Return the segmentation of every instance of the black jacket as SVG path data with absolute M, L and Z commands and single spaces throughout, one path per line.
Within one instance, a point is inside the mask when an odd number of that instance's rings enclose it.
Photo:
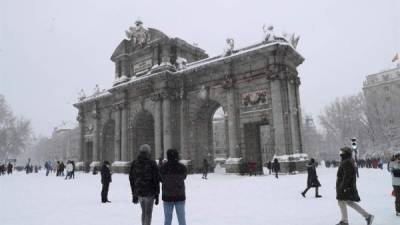
M 272 164 L 272 170 L 275 172 L 280 172 L 280 163 L 279 162 L 275 162 L 275 160 Z
M 185 185 L 184 181 L 187 175 L 187 170 L 185 166 L 177 161 L 169 161 L 162 165 L 160 170 L 162 186 L 162 200 L 166 202 L 177 202 L 186 200 L 185 191 Z
M 106 184 L 112 182 L 111 173 L 110 169 L 105 165 L 104 164 L 101 168 L 101 182 L 102 184 Z
M 342 161 L 339 166 L 337 174 L 336 188 L 337 196 L 336 195 L 337 200 L 351 201 L 355 201 L 356 202 L 360 201 L 360 197 L 359 197 L 356 185 L 356 169 L 354 164 L 351 158 Z
M 138 197 L 140 196 L 145 197 L 154 196 L 158 196 L 160 191 L 160 183 L 159 185 L 160 180 L 158 167 L 155 161 L 150 159 L 144 155 L 139 155 L 138 159 L 133 161 L 130 170 L 129 178 L 131 187 L 132 195 Z
M 315 164 L 313 163 L 311 163 L 307 165 L 308 178 L 307 179 L 307 187 L 320 187 L 321 185 L 318 179 L 318 177 L 316 171 Z

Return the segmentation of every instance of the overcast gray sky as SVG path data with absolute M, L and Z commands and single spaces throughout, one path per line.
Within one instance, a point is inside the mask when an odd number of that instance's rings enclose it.
M 363 81 L 366 75 L 394 66 L 390 61 L 395 53 L 400 51 L 400 4 L 398 0 L 326 0 L 294 1 L 249 0 L 245 1 L 225 0 L 221 1 L 213 0 L 190 1 L 186 0 L 151 1 L 121 0 L 104 1 L 94 0 L 72 0 L 64 1 L 42 0 L 0 0 L 0 93 L 4 95 L 15 113 L 32 120 L 34 131 L 44 135 L 51 134 L 52 129 L 64 120 L 75 120 L 77 112 L 71 104 L 76 101 L 78 91 L 82 88 L 89 94 L 97 83 L 102 89 L 111 87 L 114 76 L 114 67 L 110 59 L 111 54 L 125 36 L 124 32 L 139 16 L 143 21 L 145 26 L 157 28 L 172 37 L 179 37 L 191 43 L 195 42 L 211 56 L 221 53 L 227 37 L 234 37 L 237 48 L 262 41 L 262 24 L 273 24 L 277 30 L 282 30 L 302 35 L 297 49 L 306 59 L 299 69 L 302 80 L 301 91 L 302 108 L 316 117 L 326 105 L 337 97 L 356 93 L 361 91 Z

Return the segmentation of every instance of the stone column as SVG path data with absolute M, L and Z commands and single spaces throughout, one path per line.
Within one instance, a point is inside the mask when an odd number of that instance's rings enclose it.
M 118 79 L 120 77 L 121 73 L 121 63 L 120 61 L 116 61 L 115 64 L 115 79 Z
M 238 150 L 240 149 L 239 142 L 238 129 L 239 127 L 238 122 L 238 118 L 235 89 L 233 87 L 229 89 L 228 88 L 227 97 L 227 103 L 228 125 L 229 147 L 229 158 L 237 158 L 238 156 Z
M 84 113 L 80 108 L 79 112 L 77 120 L 78 120 L 79 124 L 80 135 L 79 138 L 79 160 L 80 162 L 84 162 L 86 160 L 85 153 L 85 138 L 84 140 L 85 134 L 85 126 Z
M 93 156 L 92 161 L 94 162 L 98 162 L 99 160 L 99 118 L 99 113 L 96 111 L 93 116 Z
M 285 137 L 283 113 L 282 107 L 281 84 L 279 79 L 274 79 L 270 81 L 271 92 L 272 110 L 272 119 L 274 139 L 274 146 L 273 146 L 276 155 L 282 155 L 286 154 L 286 146 Z
M 128 59 L 122 59 L 121 62 L 121 76 L 124 76 L 129 77 L 129 63 Z
M 121 111 L 119 107 L 117 106 L 115 106 L 114 111 L 115 129 L 114 145 L 115 161 L 120 161 L 121 159 Z
M 171 128 L 172 130 L 171 123 L 171 101 L 170 96 L 165 96 L 163 99 L 162 106 L 162 110 L 163 116 L 162 121 L 163 119 L 163 130 L 164 158 L 166 158 L 166 151 L 171 148 L 172 148 L 173 141 L 172 140 L 172 135 Z
M 188 160 L 189 158 L 189 151 L 187 142 L 188 138 L 188 125 L 187 121 L 188 111 L 188 105 L 186 97 L 184 92 L 182 90 L 181 94 L 180 115 L 180 136 L 181 136 L 180 140 L 181 158 L 185 160 Z
M 165 65 L 171 65 L 170 60 L 170 55 L 169 57 L 170 51 L 170 46 L 166 44 L 163 46 L 162 53 L 162 64 Z
M 162 132 L 163 128 L 162 123 L 162 102 L 159 94 L 157 94 L 153 96 L 152 99 L 153 100 L 155 105 L 154 120 L 155 141 L 155 158 L 156 160 L 163 156 L 163 143 Z
M 122 119 L 121 124 L 121 161 L 128 161 L 128 135 L 127 137 L 128 131 L 128 108 L 126 103 L 124 103 L 123 106 L 121 114 Z
M 297 117 L 297 136 L 299 144 L 299 153 L 303 153 L 303 146 L 302 131 L 302 127 L 301 123 L 302 119 L 301 107 L 300 100 L 299 91 L 300 79 L 298 76 L 295 81 L 295 95 L 296 99 Z

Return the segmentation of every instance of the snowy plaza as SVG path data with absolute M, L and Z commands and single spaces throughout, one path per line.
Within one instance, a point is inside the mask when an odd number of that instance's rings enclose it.
M 319 167 L 317 171 L 322 185 L 320 192 L 324 198 L 318 199 L 314 198 L 314 189 L 309 190 L 305 199 L 299 194 L 305 187 L 307 174 L 289 175 L 281 175 L 278 180 L 271 175 L 267 175 L 254 177 L 222 174 L 217 172 L 209 175 L 209 180 L 202 179 L 200 174 L 189 175 L 186 180 L 186 209 L 187 223 L 191 225 L 262 225 L 266 224 L 277 225 L 324 225 L 335 224 L 341 219 L 335 196 L 336 169 L 327 169 Z M 108 204 L 100 204 L 100 175 L 77 173 L 75 180 L 66 180 L 51 173 L 47 178 L 42 170 L 37 174 L 26 174 L 22 172 L 17 172 L 12 175 L 0 177 L 0 191 L 1 195 L 0 214 L 0 225 L 108 225 L 112 224 L 125 225 L 140 224 L 140 206 L 132 203 L 129 183 L 127 174 L 114 174 L 110 188 L 109 199 L 113 202 Z M 375 216 L 374 224 L 381 225 L 394 225 L 399 223 L 399 218 L 394 215 L 394 199 L 390 194 L 392 189 L 390 175 L 386 170 L 370 169 L 361 169 L 357 184 L 361 199 L 360 205 Z M 162 202 L 154 208 L 152 225 L 163 224 L 163 213 Z M 365 225 L 364 219 L 349 208 L 349 222 L 353 225 Z M 177 224 L 175 213 L 172 224 Z

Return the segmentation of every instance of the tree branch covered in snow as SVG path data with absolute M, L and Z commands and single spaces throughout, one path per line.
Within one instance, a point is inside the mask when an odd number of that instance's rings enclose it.
M 24 151 L 28 144 L 30 140 L 31 134 L 31 126 L 30 121 L 21 117 L 15 117 L 12 112 L 9 108 L 4 97 L 5 96 L 0 95 L 0 159 L 7 157 L 10 154 L 17 155 Z

